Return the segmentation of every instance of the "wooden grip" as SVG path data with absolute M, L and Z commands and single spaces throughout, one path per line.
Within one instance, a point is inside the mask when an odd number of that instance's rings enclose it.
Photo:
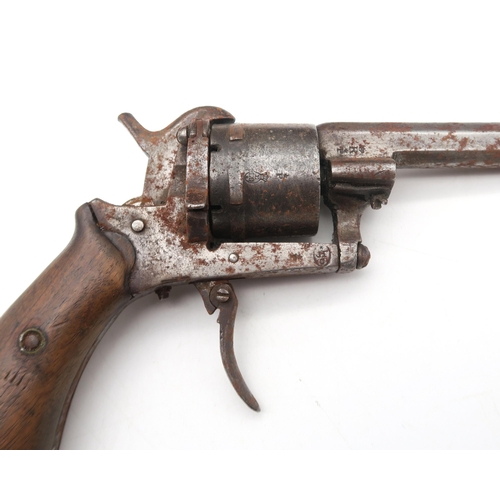
M 0 449 L 58 449 L 70 403 L 83 369 L 102 335 L 119 313 L 132 300 L 127 285 L 129 274 L 134 262 L 134 249 L 126 237 L 113 233 L 105 233 L 96 226 L 90 206 L 85 204 L 76 212 L 76 232 L 70 244 L 9 309 L 0 319 Z

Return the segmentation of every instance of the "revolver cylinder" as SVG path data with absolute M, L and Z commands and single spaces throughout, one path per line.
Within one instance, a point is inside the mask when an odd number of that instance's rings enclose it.
M 210 172 L 209 177 L 211 230 L 214 237 L 221 240 L 241 241 L 254 238 L 314 235 L 318 230 L 320 205 L 320 162 L 317 130 L 313 125 L 243 124 L 213 124 L 210 136 Z

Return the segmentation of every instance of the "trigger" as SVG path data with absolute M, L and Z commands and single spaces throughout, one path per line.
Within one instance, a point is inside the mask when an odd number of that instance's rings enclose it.
M 219 316 L 218 321 L 220 325 L 220 348 L 223 365 L 230 381 L 236 391 L 243 401 L 252 409 L 256 411 L 260 411 L 260 406 L 246 384 L 239 369 L 234 352 L 234 326 L 238 304 L 234 290 L 231 284 L 225 281 L 211 281 L 213 282 L 195 283 L 195 285 L 201 295 L 208 313 L 212 314 L 219 308 Z

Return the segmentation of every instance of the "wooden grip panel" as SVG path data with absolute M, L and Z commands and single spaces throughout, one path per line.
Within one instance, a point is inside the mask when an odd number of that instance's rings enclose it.
M 84 205 L 76 212 L 76 229 L 74 237 L 66 249 L 38 278 L 6 312 L 0 319 L 0 449 L 45 449 L 58 448 L 70 403 L 83 369 L 102 335 L 119 313 L 132 300 L 127 285 L 129 274 L 134 262 L 134 249 L 124 236 L 102 232 L 96 225 L 89 205 Z

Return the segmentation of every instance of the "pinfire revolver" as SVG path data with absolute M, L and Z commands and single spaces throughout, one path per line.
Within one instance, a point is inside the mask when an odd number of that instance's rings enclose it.
M 229 113 L 216 107 L 193 108 L 158 133 L 145 130 L 129 113 L 119 117 L 149 158 L 143 194 L 119 207 L 97 199 L 78 208 L 75 234 L 70 244 L 0 319 L 0 448 L 58 448 L 71 399 L 83 370 L 98 341 L 117 315 L 133 300 L 154 291 L 164 299 L 173 285 L 193 284 L 199 292 L 209 315 L 219 310 L 220 348 L 225 370 L 237 393 L 249 407 L 258 412 L 259 406 L 240 374 L 233 350 L 233 334 L 238 301 L 230 280 L 245 278 L 334 272 L 345 273 L 367 266 L 371 254 L 361 241 L 360 222 L 363 211 L 369 206 L 377 210 L 388 201 L 397 168 L 500 168 L 500 124 L 331 123 L 320 125 L 237 124 Z M 321 196 L 332 214 L 334 229 L 332 243 L 282 242 L 290 237 L 314 235 L 318 228 Z

